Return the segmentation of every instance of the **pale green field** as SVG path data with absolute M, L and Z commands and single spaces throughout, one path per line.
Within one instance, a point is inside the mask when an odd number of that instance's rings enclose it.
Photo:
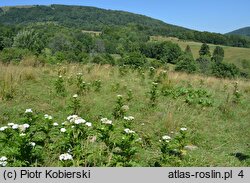
M 244 65 L 242 65 L 242 60 L 247 60 L 250 66 L 250 48 L 241 48 L 235 47 L 221 46 L 224 48 L 225 54 L 224 61 L 229 63 L 233 63 L 237 66 L 245 71 L 250 72 L 250 67 L 248 68 L 244 68 Z M 185 41 L 177 39 L 179 38 L 165 37 L 157 36 L 153 36 L 152 38 L 151 36 L 151 40 L 160 41 L 170 41 L 178 44 L 182 49 L 183 50 L 185 50 L 186 46 L 189 45 L 190 45 L 192 52 L 195 58 L 198 58 L 199 56 L 199 51 L 202 44 L 202 43 L 190 41 Z M 214 49 L 217 45 L 209 44 L 211 53 L 212 53 Z
M 160 139 L 166 134 L 173 138 L 180 128 L 187 127 L 186 145 L 198 146 L 196 150 L 192 151 L 186 150 L 182 157 L 169 157 L 171 161 L 160 165 L 165 166 L 250 166 L 250 153 L 249 149 L 250 135 L 250 82 L 239 80 L 238 89 L 240 93 L 240 101 L 235 103 L 234 87 L 235 81 L 197 75 L 191 75 L 168 71 L 166 77 L 159 82 L 156 92 L 156 107 L 151 107 L 150 97 L 149 93 L 152 89 L 152 81 L 156 81 L 161 70 L 157 71 L 156 75 L 150 77 L 149 70 L 145 70 L 143 76 L 138 70 L 127 69 L 123 76 L 117 67 L 95 65 L 91 66 L 85 65 L 76 65 L 48 66 L 35 68 L 27 66 L 0 66 L 0 127 L 12 122 L 19 123 L 21 114 L 27 109 L 31 108 L 34 112 L 42 116 L 46 114 L 53 116 L 52 122 L 58 122 L 59 128 L 52 127 L 57 137 L 53 139 L 53 144 L 46 144 L 42 152 L 44 160 L 37 165 L 44 166 L 63 166 L 58 160 L 58 156 L 63 153 L 56 145 L 64 141 L 63 135 L 60 131 L 61 125 L 71 113 L 69 108 L 72 97 L 77 91 L 77 73 L 83 73 L 83 79 L 86 83 L 90 83 L 88 92 L 79 96 L 80 103 L 78 115 L 93 124 L 90 133 L 97 136 L 97 140 L 93 145 L 88 143 L 83 146 L 72 147 L 73 166 L 119 166 L 111 155 L 118 149 L 113 147 L 107 150 L 99 138 L 97 128 L 100 123 L 100 117 L 105 117 L 113 121 L 115 129 L 111 134 L 110 140 L 116 142 L 122 139 L 123 119 L 115 119 L 112 113 L 116 105 L 117 95 L 123 95 L 126 100 L 128 96 L 128 90 L 132 91 L 132 100 L 124 102 L 130 109 L 125 113 L 134 117 L 131 127 L 142 140 L 142 144 L 136 147 L 136 154 L 129 158 L 134 164 L 131 166 L 156 166 L 155 162 L 160 162 L 162 156 Z M 56 93 L 55 86 L 59 70 L 63 71 L 63 78 L 66 91 L 65 96 L 61 96 Z M 0 151 L 0 156 L 8 156 L 10 166 L 17 166 L 13 157 L 3 147 Z M 100 91 L 96 91 L 95 81 L 101 79 Z M 84 154 L 79 157 L 79 150 Z M 127 164 L 120 164 L 120 166 L 127 166 Z M 37 164 L 30 164 L 36 167 Z

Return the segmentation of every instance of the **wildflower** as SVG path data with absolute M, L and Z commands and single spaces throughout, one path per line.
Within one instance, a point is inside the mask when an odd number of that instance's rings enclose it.
M 58 123 L 54 122 L 56 123 L 53 123 L 53 126 L 58 126 Z
M 71 115 L 67 117 L 67 120 L 71 122 L 71 120 L 75 119 L 79 116 L 75 115 Z
M 44 117 L 46 119 L 52 120 L 53 117 L 47 114 L 45 114 Z
M 92 123 L 88 122 L 86 123 L 85 124 L 89 127 L 93 126 L 92 125 Z
M 23 132 L 28 128 L 31 126 L 28 124 L 22 124 L 24 125 L 19 125 L 18 128 L 19 128 L 21 132 Z M 13 124 L 12 128 L 15 129 L 13 128 L 14 126 Z
M 9 127 L 5 126 L 3 127 L 2 128 L 1 126 L 0 131 L 3 131 Z
M 166 135 L 164 136 L 162 136 L 162 138 L 165 142 L 169 142 L 171 139 L 171 137 Z
M 131 121 L 135 119 L 133 118 L 135 117 L 131 116 L 126 117 L 125 115 L 124 120 Z
M 136 132 L 132 130 L 131 130 L 127 128 L 123 130 L 125 131 L 124 132 L 128 134 L 132 134 Z
M 7 157 L 3 156 L 0 158 L 0 167 L 5 167 L 7 164 Z
M 68 154 L 70 153 L 64 153 L 66 154 L 61 154 L 59 157 L 60 162 L 61 161 L 64 160 L 64 161 L 68 160 L 72 160 L 73 159 L 72 155 Z
M 27 109 L 26 108 L 25 113 L 32 113 L 33 112 L 32 109 Z
M 79 95 L 75 94 L 74 93 L 73 98 L 77 98 L 78 96 Z
M 127 105 L 123 105 L 122 108 L 122 110 L 127 111 L 129 110 L 129 106 Z
M 112 123 L 112 121 L 107 119 L 108 118 L 102 118 L 101 121 L 104 125 L 105 124 L 111 125 Z
M 7 157 L 3 156 L 0 158 L 0 161 L 7 161 Z
M 122 95 L 117 95 L 118 98 L 122 98 Z
M 161 138 L 164 140 L 170 140 L 171 138 L 172 137 L 166 135 Z
M 13 123 L 8 123 L 8 126 L 13 126 L 15 124 Z
M 86 121 L 80 117 L 79 117 L 76 115 L 71 115 L 66 118 L 70 121 L 69 122 L 77 124 L 86 123 Z
M 33 147 L 36 145 L 36 144 L 37 143 L 33 142 L 28 143 Z
M 186 129 L 188 128 L 182 128 L 179 130 L 184 131 L 188 130 Z
M 60 131 L 64 133 L 65 131 L 66 133 L 66 129 L 65 128 L 61 128 Z
M 152 82 L 152 84 L 156 86 L 157 85 L 159 84 L 155 82 Z
M 14 124 L 12 127 L 12 129 L 18 129 L 19 127 L 19 125 L 18 124 Z
M 74 123 L 77 124 L 85 123 L 87 121 L 83 120 L 85 119 L 79 118 L 75 120 Z
M 18 136 L 22 137 L 26 135 L 25 133 L 22 133 Z
M 0 160 L 0 167 L 5 167 L 7 165 L 7 161 L 1 162 Z
M 26 128 L 29 128 L 31 126 L 28 124 L 24 124 L 22 125 Z

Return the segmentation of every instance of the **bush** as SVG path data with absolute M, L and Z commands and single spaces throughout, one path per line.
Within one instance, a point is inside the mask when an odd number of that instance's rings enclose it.
M 239 68 L 238 68 L 233 64 L 217 63 L 216 65 L 215 62 L 212 66 L 212 74 L 217 77 L 226 78 L 226 77 L 230 78 L 234 78 L 240 75 L 240 71 Z
M 206 74 L 211 74 L 211 69 L 212 65 L 211 67 L 212 64 L 211 60 L 209 56 L 203 56 L 199 57 L 196 61 L 197 61 L 199 65 L 199 69 L 201 73 Z
M 184 55 L 179 58 L 175 68 L 176 71 L 182 71 L 190 73 L 193 73 L 197 71 L 197 64 L 191 56 L 187 55 Z
M 146 57 L 138 52 L 132 52 L 134 53 L 130 53 L 126 56 L 124 57 L 126 58 L 121 59 L 122 64 L 131 66 L 137 68 L 144 66 L 147 60 L 146 61 Z
M 6 48 L 1 52 L 0 53 L 0 61 L 1 61 L 6 64 L 9 64 L 11 62 L 20 62 L 23 58 L 27 56 L 32 55 L 32 53 L 26 49 L 12 48 Z
M 169 41 L 165 41 L 167 42 L 158 43 L 160 42 L 151 42 L 144 44 L 141 45 L 141 52 L 147 57 L 151 58 L 155 58 L 159 60 L 162 60 L 162 62 L 167 63 L 176 63 L 177 60 L 180 55 L 181 57 L 182 52 L 181 49 L 178 44 L 175 44 Z

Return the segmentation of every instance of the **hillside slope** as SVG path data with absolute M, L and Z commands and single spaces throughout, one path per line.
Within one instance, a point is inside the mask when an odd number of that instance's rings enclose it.
M 229 35 L 237 35 L 246 36 L 250 37 L 250 27 L 243 27 L 245 28 L 238 29 L 234 31 L 227 33 Z
M 29 8 L 21 7 L 2 7 L 2 9 L 7 11 L 2 12 L 0 19 L 1 24 L 24 24 L 40 22 L 46 22 L 48 21 L 58 23 L 62 25 L 72 27 L 79 28 L 83 28 L 94 30 L 99 30 L 106 26 L 122 26 L 133 23 L 134 24 L 138 24 L 142 26 L 151 26 L 155 29 L 159 29 L 172 30 L 179 32 L 189 30 L 184 28 L 164 23 L 164 22 L 145 16 L 122 11 L 107 10 L 93 7 L 79 6 L 53 5 L 48 6 L 30 6 Z
M 244 71 L 248 73 L 250 73 L 250 49 L 248 48 L 239 48 L 226 46 L 222 46 L 225 52 L 225 55 L 224 62 L 228 63 L 232 63 L 239 67 L 242 71 Z M 198 42 L 188 41 L 180 40 L 176 38 L 167 37 L 153 36 L 151 37 L 151 41 L 170 41 L 174 43 L 176 43 L 182 48 L 183 52 L 188 44 L 190 46 L 195 59 L 197 59 L 199 56 L 199 51 L 201 47 L 202 43 Z M 209 45 L 210 48 L 211 54 L 217 45 L 211 44 L 210 44 Z
M 134 24 L 138 26 L 142 32 L 151 35 L 157 35 L 170 36 L 177 37 L 181 39 L 197 41 L 215 44 L 227 45 L 241 47 L 250 47 L 250 41 L 236 36 L 229 36 L 215 33 L 203 32 L 196 31 L 173 25 L 145 16 L 122 11 L 107 10 L 98 8 L 82 6 L 51 5 L 49 6 L 40 6 L 36 6 L 20 7 L 2 7 L 0 11 L 0 24 L 17 25 L 17 24 L 26 25 L 31 23 L 46 22 L 52 22 L 68 27 L 78 28 L 88 30 L 101 30 L 107 27 L 116 26 L 126 26 L 129 24 Z

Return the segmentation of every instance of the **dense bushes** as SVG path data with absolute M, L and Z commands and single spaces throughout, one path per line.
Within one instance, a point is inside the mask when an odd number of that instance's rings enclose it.
M 167 41 L 165 42 L 150 42 L 146 43 L 141 47 L 141 51 L 146 57 L 153 58 L 160 60 L 164 63 L 176 63 L 177 60 L 182 53 L 181 49 L 178 44 L 175 44 L 171 42 Z
M 191 48 L 187 47 L 183 53 L 179 45 L 169 41 L 161 42 L 155 42 L 149 41 L 149 36 L 142 32 L 142 28 L 133 24 L 122 27 L 105 27 L 103 32 L 88 32 L 72 28 L 68 28 L 51 23 L 44 23 L 42 24 L 35 24 L 24 27 L 12 28 L 4 26 L 0 28 L 0 56 L 0 60 L 4 63 L 8 63 L 12 61 L 19 62 L 29 55 L 35 55 L 37 59 L 43 63 L 49 63 L 53 64 L 66 62 L 70 63 L 75 62 L 116 65 L 114 64 L 127 65 L 136 68 L 153 66 L 155 68 L 165 66 L 169 63 L 176 64 L 175 70 L 191 73 L 198 72 L 209 75 L 213 75 L 219 77 L 235 77 L 239 75 L 246 77 L 246 73 L 241 73 L 236 66 L 223 63 L 224 51 L 222 47 L 217 46 L 211 56 L 210 47 L 204 43 L 199 51 L 200 57 L 194 62 Z
M 213 63 L 212 68 L 212 74 L 216 76 L 216 77 L 229 78 L 233 78 L 239 76 L 240 76 L 240 70 L 233 64 L 217 63 Z
M 29 50 L 25 49 L 11 48 L 4 48 L 6 49 L 2 49 L 4 50 L 0 52 L 0 61 L 1 61 L 6 64 L 10 63 L 11 61 L 14 62 L 20 62 L 24 57 L 32 54 Z
M 179 58 L 175 68 L 176 71 L 182 71 L 190 73 L 193 73 L 197 71 L 197 64 L 191 56 L 187 55 L 184 55 Z
M 120 60 L 120 64 L 128 65 L 133 67 L 136 68 L 142 67 L 146 62 L 147 61 L 145 56 L 144 56 L 138 52 L 133 52 L 135 53 L 131 53 L 127 55 L 123 58 Z

